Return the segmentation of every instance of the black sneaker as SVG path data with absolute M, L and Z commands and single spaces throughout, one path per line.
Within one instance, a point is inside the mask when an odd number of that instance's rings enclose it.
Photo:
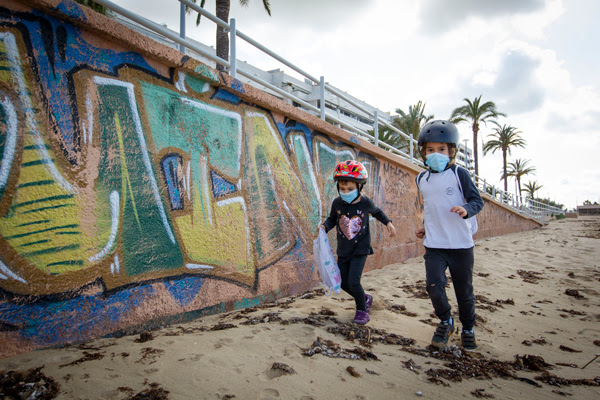
M 475 336 L 473 331 L 465 331 L 463 330 L 461 334 L 461 345 L 467 350 L 473 350 L 477 348 L 477 346 Z
M 449 337 L 453 334 L 454 330 L 454 321 L 451 319 L 449 324 L 447 321 L 443 321 L 438 324 L 435 332 L 431 341 L 431 345 L 439 349 L 440 350 L 444 350 L 447 346 L 448 341 Z

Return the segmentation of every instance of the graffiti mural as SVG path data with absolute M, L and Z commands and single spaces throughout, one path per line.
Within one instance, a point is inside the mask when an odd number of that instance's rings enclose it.
M 372 177 L 366 189 L 373 198 L 380 196 L 379 162 L 375 157 L 312 130 L 305 125 L 241 100 L 235 90 L 212 86 L 210 76 L 157 67 L 136 53 L 96 46 L 77 27 L 37 12 L 14 12 L 4 8 L 0 10 L 0 266 L 0 332 L 13 332 L 42 346 L 85 339 L 90 331 L 111 331 L 131 323 L 126 316 L 153 299 L 168 296 L 180 309 L 165 311 L 162 316 L 212 306 L 219 302 L 199 302 L 207 282 L 214 280 L 260 298 L 261 276 L 270 269 L 282 270 L 274 276 L 300 282 L 299 287 L 310 287 L 317 280 L 310 257 L 313 235 L 337 193 L 331 176 L 337 163 L 348 158 L 363 161 Z M 58 6 L 72 17 L 86 18 L 68 1 Z M 73 332 L 65 336 L 63 325 L 69 325 Z M 278 289 L 277 281 L 266 286 Z

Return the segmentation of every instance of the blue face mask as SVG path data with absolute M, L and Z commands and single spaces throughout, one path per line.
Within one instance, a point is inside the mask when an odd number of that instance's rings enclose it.
M 426 163 L 425 164 L 435 171 L 439 172 L 443 172 L 451 159 L 447 156 L 436 152 L 431 154 L 427 155 Z
M 353 190 L 347 193 L 344 193 L 340 192 L 340 196 L 344 202 L 348 203 L 349 204 L 353 202 L 358 196 L 358 190 L 356 189 Z

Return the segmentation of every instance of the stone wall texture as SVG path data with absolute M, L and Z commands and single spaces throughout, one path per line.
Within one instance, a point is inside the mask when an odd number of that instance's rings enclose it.
M 423 254 L 423 245 L 413 234 L 424 210 L 414 182 L 419 168 L 304 112 L 126 28 L 71 1 L 42 0 L 24 1 L 4 0 L 0 6 L 0 347 L 0 357 L 41 348 L 74 343 L 108 335 L 119 335 L 253 305 L 302 292 L 316 286 L 319 280 L 312 258 L 312 241 L 318 225 L 326 216 L 337 191 L 331 177 L 336 163 L 350 158 L 363 162 L 370 173 L 366 193 L 392 218 L 399 234 L 392 240 L 379 222 L 371 222 L 374 256 L 369 257 L 367 269 L 378 268 Z M 487 197 L 484 210 L 479 216 L 478 239 L 536 228 L 540 224 L 518 215 Z

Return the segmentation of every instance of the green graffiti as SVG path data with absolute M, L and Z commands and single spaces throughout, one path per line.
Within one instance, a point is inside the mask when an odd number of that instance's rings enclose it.
M 239 162 L 241 141 L 241 119 L 239 114 L 202 103 L 180 95 L 176 92 L 146 83 L 141 81 L 144 103 L 156 149 L 159 151 L 166 147 L 174 147 L 186 150 L 191 157 L 194 180 L 198 183 L 200 174 L 199 168 L 201 155 L 207 155 L 210 148 L 210 165 L 221 173 L 233 179 L 238 177 L 240 170 Z
M 203 93 L 209 90 L 210 88 L 209 83 L 204 80 L 200 79 L 197 78 L 192 76 L 186 75 L 185 80 L 186 83 L 189 88 L 199 94 Z
M 183 265 L 183 257 L 177 243 L 169 235 L 170 226 L 165 226 L 163 204 L 158 204 L 152 192 L 151 177 L 143 158 L 149 155 L 140 141 L 139 122 L 135 121 L 127 87 L 115 85 L 98 85 L 99 105 L 98 109 L 100 124 L 100 158 L 96 190 L 101 199 L 107 199 L 109 193 L 115 192 L 119 194 L 121 209 L 121 222 L 120 226 L 124 271 L 129 276 L 155 271 L 176 269 Z M 98 215 L 109 215 L 105 210 Z
M 310 222 L 311 227 L 315 228 L 320 224 L 321 220 L 319 213 L 319 209 L 320 205 L 318 195 L 319 197 L 319 192 L 313 168 L 308 151 L 305 140 L 303 135 L 292 135 L 292 140 L 298 168 L 298 177 L 303 183 L 303 188 L 309 189 L 304 191 L 309 198 L 309 203 L 310 205 L 308 209 Z

